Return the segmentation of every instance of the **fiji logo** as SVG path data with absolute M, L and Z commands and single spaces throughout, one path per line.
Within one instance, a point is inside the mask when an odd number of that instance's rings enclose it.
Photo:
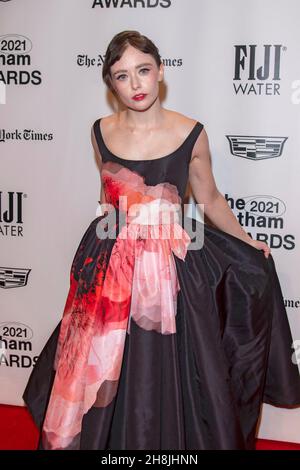
M 250 159 L 255 160 L 259 160 L 278 157 L 282 155 L 283 146 L 288 137 L 255 136 L 226 135 L 230 145 L 230 150 L 232 155 L 236 156 Z
M 6 289 L 17 287 L 22 287 L 26 285 L 29 274 L 31 270 L 32 269 L 18 268 L 0 267 L 0 287 Z

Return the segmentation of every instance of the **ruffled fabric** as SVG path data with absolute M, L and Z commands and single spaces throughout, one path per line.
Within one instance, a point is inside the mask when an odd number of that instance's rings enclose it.
M 111 228 L 117 228 L 118 234 L 109 257 L 101 259 L 97 264 L 97 269 L 94 275 L 95 282 L 88 288 L 84 284 L 84 276 L 77 278 L 71 276 L 71 285 L 62 319 L 54 365 L 56 373 L 43 427 L 43 445 L 45 449 L 56 449 L 79 448 L 83 415 L 92 407 L 105 407 L 111 403 L 117 392 L 125 344 L 126 332 L 130 334 L 131 318 L 144 330 L 153 330 L 164 335 L 174 334 L 176 330 L 177 295 L 180 288 L 173 254 L 184 261 L 191 239 L 180 223 L 181 200 L 176 187 L 168 183 L 161 183 L 154 186 L 147 186 L 140 175 L 116 163 L 108 162 L 102 166 L 102 176 L 108 207 L 109 223 L 114 208 L 120 219 L 126 220 L 122 227 L 117 223 L 109 227 L 107 234 L 112 235 Z M 106 219 L 102 218 L 98 229 L 102 236 Z M 85 259 L 84 268 L 87 268 L 94 258 Z

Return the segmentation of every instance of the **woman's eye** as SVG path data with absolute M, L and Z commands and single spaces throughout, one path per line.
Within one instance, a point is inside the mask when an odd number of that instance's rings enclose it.
M 126 74 L 122 74 L 118 76 L 117 79 L 118 80 L 120 80 L 121 79 L 122 81 L 122 77 L 126 77 Z M 141 71 L 139 72 L 145 71 L 147 72 L 151 69 L 147 68 L 143 68 L 139 70 Z

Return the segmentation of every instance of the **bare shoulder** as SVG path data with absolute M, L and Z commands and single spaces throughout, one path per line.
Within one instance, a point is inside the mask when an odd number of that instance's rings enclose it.
M 179 137 L 185 138 L 195 125 L 198 121 L 183 114 L 173 110 L 168 109 L 164 109 L 166 120 L 167 126 L 174 132 L 178 133 Z M 101 117 L 101 127 L 104 132 L 109 133 L 116 129 L 120 121 L 118 114 L 114 113 L 106 116 Z
M 203 125 L 201 121 L 191 118 L 183 114 L 173 111 L 168 111 L 171 113 L 170 116 L 174 123 L 174 128 L 178 128 L 178 132 L 181 132 L 181 137 L 182 141 L 186 136 L 187 137 L 193 128 L 196 124 L 198 122 Z M 196 157 L 201 158 L 205 158 L 209 154 L 209 150 L 208 137 L 206 131 L 204 127 L 202 127 L 201 131 L 198 136 L 194 144 L 192 151 L 190 162 Z
M 195 126 L 199 121 L 176 111 L 163 108 L 164 121 L 164 125 L 159 127 L 157 131 L 142 136 L 140 133 L 134 135 L 131 131 L 120 125 L 120 121 L 127 122 L 124 116 L 122 120 L 122 113 L 116 113 L 101 117 L 101 132 L 106 144 L 115 155 L 127 154 L 128 158 L 134 159 L 137 153 L 144 156 L 147 160 L 152 155 L 167 155 L 180 146 L 190 134 Z M 197 147 L 195 145 L 192 154 L 193 156 Z M 143 153 L 145 148 L 147 148 L 147 153 Z M 199 146 L 199 138 L 197 140 Z
M 99 118 L 94 122 L 91 128 L 91 138 L 92 144 L 97 155 L 101 158 L 100 150 L 97 141 L 94 128 L 95 124 L 99 126 L 100 125 L 99 120 L 100 119 L 101 119 L 101 126 L 102 132 L 104 128 L 105 135 L 107 133 L 109 134 L 114 128 L 116 120 L 116 114 L 112 114 L 112 115 L 105 116 L 101 116 L 101 118 Z
M 196 162 L 200 160 L 203 161 L 210 161 L 211 158 L 210 154 L 209 141 L 207 133 L 204 127 L 203 127 L 195 142 L 192 152 L 190 163 L 193 162 L 191 161 Z
M 117 113 L 113 113 L 115 114 L 112 114 L 104 116 L 101 117 L 101 127 L 104 132 L 108 132 L 109 133 L 115 129 L 117 125 L 118 120 L 118 116 Z
M 198 121 L 183 114 L 173 110 L 165 110 L 167 113 L 168 118 L 171 126 L 174 131 L 175 129 L 183 140 L 191 131 Z

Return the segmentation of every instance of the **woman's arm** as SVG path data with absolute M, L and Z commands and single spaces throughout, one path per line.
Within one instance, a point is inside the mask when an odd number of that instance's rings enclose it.
M 194 146 L 193 154 L 194 154 L 189 166 L 189 178 L 192 190 L 197 203 L 204 205 L 204 212 L 215 226 L 219 229 L 232 235 L 248 243 L 258 249 L 263 249 L 266 257 L 270 254 L 270 249 L 266 243 L 252 239 L 241 226 L 224 197 L 219 191 L 216 185 L 211 166 L 211 157 L 209 147 L 209 143 L 207 134 L 204 128 L 203 128 Z

